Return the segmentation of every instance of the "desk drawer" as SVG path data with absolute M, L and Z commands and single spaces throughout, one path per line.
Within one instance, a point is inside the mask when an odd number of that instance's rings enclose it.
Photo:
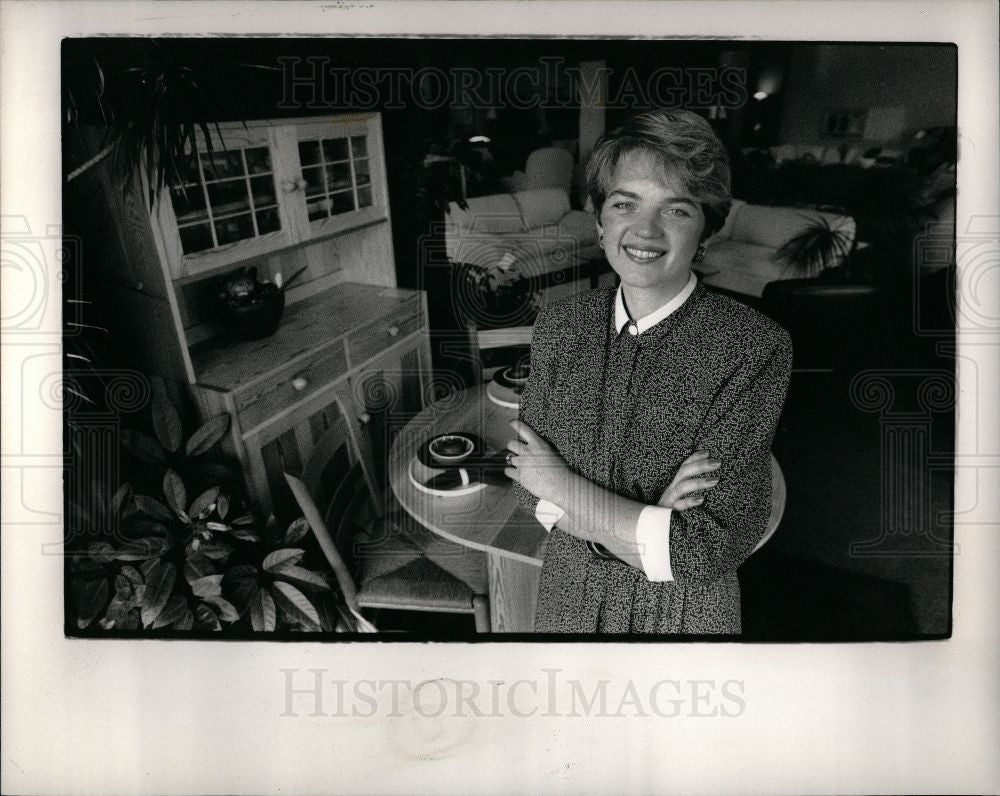
M 287 408 L 301 401 L 346 373 L 347 363 L 343 345 L 338 342 L 307 362 L 283 369 L 262 382 L 238 392 L 235 397 L 236 407 L 241 427 L 244 432 L 249 430 Z
M 348 337 L 348 346 L 352 366 L 356 367 L 391 345 L 418 330 L 423 322 L 419 298 L 415 297 L 401 306 L 397 311 L 354 332 Z

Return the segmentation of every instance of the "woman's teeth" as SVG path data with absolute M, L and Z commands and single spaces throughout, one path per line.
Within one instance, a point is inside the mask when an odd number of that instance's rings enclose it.
M 625 246 L 624 249 L 627 254 L 634 259 L 639 260 L 652 260 L 662 256 L 665 252 L 661 250 L 638 249 L 633 247 Z

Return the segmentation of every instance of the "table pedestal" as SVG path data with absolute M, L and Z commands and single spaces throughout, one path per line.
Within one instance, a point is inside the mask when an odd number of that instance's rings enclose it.
M 491 611 L 491 632 L 518 632 L 529 633 L 533 631 L 534 621 L 541 567 L 496 554 L 490 553 L 488 557 L 489 586 Z

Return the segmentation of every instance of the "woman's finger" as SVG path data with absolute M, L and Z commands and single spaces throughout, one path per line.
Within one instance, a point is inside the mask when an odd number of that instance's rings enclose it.
M 519 436 L 529 444 L 534 443 L 541 442 L 541 439 L 532 428 L 518 418 L 509 422 L 511 426 Z
M 720 468 L 721 460 L 708 458 L 697 460 L 692 462 L 689 458 L 679 469 L 672 483 L 676 483 L 680 480 L 692 478 L 708 474 Z
M 687 464 L 687 463 L 705 459 L 709 457 L 710 455 L 708 451 L 696 451 L 686 458 L 683 464 Z
M 527 446 L 521 440 L 511 439 L 506 442 L 505 448 L 517 455 L 524 455 L 527 451 Z
M 704 501 L 704 497 L 700 496 L 693 496 L 682 498 L 674 502 L 673 506 L 674 510 L 683 511 L 700 506 Z
M 672 486 L 670 490 L 675 500 L 690 495 L 695 492 L 706 491 L 715 487 L 718 483 L 718 479 L 704 478 L 699 479 L 688 479 Z

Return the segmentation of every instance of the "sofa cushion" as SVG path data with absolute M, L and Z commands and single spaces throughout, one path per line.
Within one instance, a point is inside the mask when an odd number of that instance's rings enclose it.
M 731 229 L 730 239 L 778 248 L 807 228 L 812 220 L 823 217 L 836 229 L 842 229 L 853 243 L 856 222 L 850 217 L 811 210 L 786 207 L 774 207 L 748 204 L 739 208 Z
M 526 229 L 533 229 L 538 227 L 557 224 L 560 220 L 570 209 L 569 198 L 564 190 L 557 188 L 545 188 L 517 192 L 513 195 L 513 199 L 519 208 Z
M 737 215 L 742 207 L 746 206 L 747 202 L 734 198 L 729 212 L 723 226 L 709 239 L 706 245 L 711 245 L 711 243 L 722 240 L 728 240 L 732 238 L 732 229 Z
M 798 274 L 786 263 L 775 258 L 776 251 L 774 247 L 732 240 L 715 242 L 708 248 L 704 261 L 698 269 L 702 273 L 705 284 L 752 296 L 761 296 L 764 288 L 769 282 L 782 279 L 795 278 Z
M 454 202 L 450 203 L 447 224 L 456 226 L 464 230 L 494 234 L 507 234 L 527 230 L 519 205 L 511 194 L 505 193 L 467 199 L 468 210 L 463 210 Z

